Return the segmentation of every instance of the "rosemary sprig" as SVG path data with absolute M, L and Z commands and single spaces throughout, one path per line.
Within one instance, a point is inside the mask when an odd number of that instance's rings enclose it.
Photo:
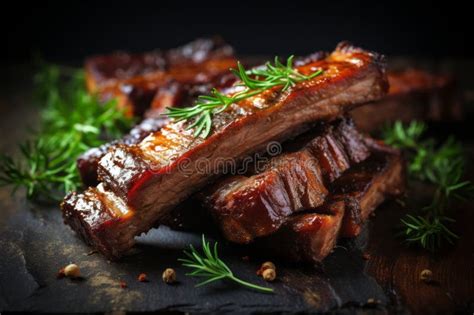
M 432 252 L 433 252 L 442 246 L 444 240 L 448 242 L 448 243 L 453 244 L 455 239 L 460 238 L 445 225 L 456 221 L 451 218 L 443 216 L 428 217 L 421 215 L 406 215 L 401 221 L 404 227 L 403 235 L 406 237 L 406 241 L 410 243 L 415 243 L 419 244 L 424 248 Z
M 431 204 L 419 210 L 416 215 L 407 215 L 401 220 L 403 228 L 402 234 L 408 243 L 415 243 L 433 252 L 442 246 L 443 240 L 451 244 L 459 237 L 447 226 L 455 221 L 447 215 L 453 198 L 463 200 L 474 193 L 474 186 L 470 181 L 462 180 L 465 164 L 461 145 L 451 137 L 441 145 L 437 145 L 435 139 L 421 139 L 426 129 L 426 124 L 414 121 L 405 126 L 398 120 L 394 125 L 385 129 L 383 133 L 385 141 L 388 144 L 405 150 L 408 160 L 408 170 L 411 178 L 431 183 L 436 187 Z
M 227 109 L 230 105 L 261 93 L 266 90 L 282 85 L 282 92 L 286 90 L 298 83 L 315 77 L 324 72 L 320 69 L 309 75 L 303 75 L 293 68 L 293 62 L 294 56 L 290 56 L 287 60 L 286 65 L 282 64 L 276 56 L 274 60 L 274 64 L 267 62 L 264 66 L 250 70 L 246 70 L 243 65 L 239 62 L 236 69 L 231 69 L 232 73 L 241 81 L 237 85 L 243 86 L 244 90 L 238 92 L 232 95 L 226 95 L 220 92 L 216 88 L 212 90 L 210 95 L 203 96 L 199 96 L 193 107 L 179 108 L 168 107 L 165 114 L 177 121 L 184 121 L 195 120 L 186 129 L 196 128 L 194 132 L 195 138 L 201 135 L 204 139 L 209 136 L 212 126 L 212 121 L 213 115 L 217 114 Z
M 183 263 L 183 266 L 193 269 L 194 270 L 186 275 L 206 278 L 208 279 L 199 283 L 197 287 L 201 286 L 220 280 L 226 279 L 237 283 L 245 287 L 266 293 L 273 293 L 273 288 L 264 287 L 244 281 L 236 277 L 227 265 L 218 257 L 217 246 L 217 242 L 214 243 L 213 249 L 211 249 L 210 243 L 206 240 L 204 235 L 202 235 L 202 246 L 203 254 L 200 253 L 190 244 L 190 251 L 184 251 L 184 254 L 189 258 L 177 259 Z
M 85 90 L 84 75 L 82 71 L 69 69 L 65 71 L 57 66 L 49 65 L 44 67 L 35 78 L 38 103 L 42 106 L 40 126 L 37 131 L 31 133 L 30 140 L 20 145 L 19 157 L 15 157 L 0 154 L 0 185 L 12 185 L 14 193 L 19 187 L 24 187 L 28 198 L 38 201 L 59 201 L 66 192 L 77 189 L 81 183 L 76 166 L 76 158 L 87 149 L 101 145 L 107 140 L 119 137 L 131 124 L 131 119 L 125 117 L 122 111 L 118 110 L 114 101 L 101 103 L 95 95 L 91 95 Z

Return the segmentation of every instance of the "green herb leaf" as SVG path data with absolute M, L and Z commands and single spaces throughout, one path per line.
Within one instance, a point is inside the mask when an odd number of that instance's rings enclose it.
M 239 62 L 236 69 L 231 70 L 241 81 L 238 85 L 245 87 L 245 89 L 232 95 L 226 95 L 215 89 L 211 91 L 211 95 L 205 96 L 200 96 L 194 106 L 183 108 L 175 108 L 171 107 L 167 108 L 165 115 L 178 121 L 194 121 L 186 129 L 194 129 L 194 137 L 202 136 L 204 138 L 208 137 L 212 128 L 212 121 L 213 115 L 217 114 L 227 109 L 230 105 L 251 97 L 274 87 L 282 86 L 282 91 L 285 91 L 296 84 L 303 81 L 308 80 L 322 74 L 323 70 L 318 70 L 310 75 L 303 75 L 293 68 L 293 62 L 294 56 L 290 56 L 287 60 L 286 65 L 282 64 L 276 56 L 273 65 L 269 61 L 262 67 L 250 70 L 246 70 L 243 65 Z
M 266 293 L 273 293 L 273 288 L 264 287 L 247 282 L 236 277 L 227 265 L 218 257 L 217 242 L 211 247 L 210 243 L 206 240 L 204 235 L 202 235 L 202 254 L 198 251 L 190 244 L 190 251 L 184 251 L 184 253 L 188 258 L 178 259 L 182 264 L 184 266 L 194 270 L 186 275 L 197 277 L 201 277 L 206 279 L 199 283 L 197 287 L 205 285 L 223 279 L 227 279 L 237 283 L 245 287 Z
M 384 128 L 383 137 L 386 143 L 404 150 L 408 159 L 408 172 L 413 179 L 425 181 L 433 184 L 436 188 L 431 204 L 419 210 L 417 215 L 407 215 L 402 221 L 403 230 L 402 234 L 409 243 L 418 244 L 431 251 L 438 249 L 444 241 L 451 243 L 459 237 L 447 227 L 454 220 L 444 214 L 450 210 L 450 204 L 453 199 L 465 200 L 474 195 L 474 185 L 470 182 L 462 179 L 464 171 L 465 162 L 461 145 L 450 136 L 442 145 L 437 145 L 435 139 L 421 139 L 427 127 L 423 123 L 414 121 L 406 126 L 398 120 L 390 127 Z
M 30 135 L 31 139 L 20 146 L 19 157 L 12 157 L 4 154 L 0 155 L 0 185 L 13 185 L 14 191 L 21 187 L 25 187 L 28 198 L 38 201 L 60 201 L 66 192 L 79 188 L 81 182 L 76 167 L 76 158 L 87 149 L 99 146 L 109 140 L 120 137 L 132 125 L 132 120 L 124 116 L 124 112 L 118 109 L 115 100 L 101 103 L 97 96 L 89 94 L 85 88 L 85 81 L 83 71 L 75 69 L 67 69 L 52 65 L 45 65 L 36 76 L 38 103 L 42 106 L 40 126 L 38 130 Z
M 407 215 L 401 221 L 405 228 L 403 232 L 407 242 L 418 243 L 423 247 L 433 252 L 442 246 L 443 241 L 446 241 L 451 244 L 459 237 L 448 228 L 445 224 L 454 222 L 454 220 L 448 217 L 440 216 L 429 217 L 419 216 Z

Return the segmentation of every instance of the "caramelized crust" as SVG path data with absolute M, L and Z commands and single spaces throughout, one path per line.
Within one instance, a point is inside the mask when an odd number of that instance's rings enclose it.
M 219 83 L 219 78 L 231 68 L 236 67 L 236 61 L 231 47 L 218 39 L 199 39 L 179 48 L 163 52 L 159 51 L 141 54 L 118 53 L 110 55 L 93 56 L 85 61 L 86 83 L 88 90 L 93 93 L 98 93 L 102 100 L 117 99 L 119 107 L 126 109 L 130 115 L 141 116 L 150 106 L 158 90 L 171 82 L 182 84 L 206 84 L 211 82 L 216 85 Z
M 461 116 L 461 110 L 455 96 L 455 86 L 453 78 L 445 75 L 434 75 L 421 70 L 408 68 L 402 71 L 389 71 L 387 75 L 389 83 L 389 92 L 382 100 L 356 108 L 351 113 L 360 130 L 370 132 L 380 129 L 384 124 L 399 120 L 406 122 L 416 119 L 448 120 L 457 119 Z M 165 108 L 174 106 L 179 107 L 194 103 L 197 96 L 208 94 L 213 86 L 209 83 L 199 84 L 184 84 L 172 81 L 159 88 L 152 103 L 151 109 L 152 115 L 162 113 Z M 106 145 L 100 148 L 91 150 L 79 158 L 78 165 L 81 176 L 86 186 L 97 185 L 97 162 L 107 151 L 110 145 Z M 317 53 L 312 56 L 297 60 L 296 64 L 303 65 L 321 58 L 326 55 L 322 53 Z M 229 86 L 233 81 L 233 76 L 223 75 L 220 79 L 219 87 Z M 163 117 L 146 119 L 145 125 L 149 125 L 153 119 L 158 119 L 158 125 L 162 125 Z M 149 132 L 160 130 L 158 128 Z
M 262 151 L 269 141 L 283 141 L 303 132 L 312 122 L 333 120 L 354 106 L 381 98 L 386 93 L 387 87 L 383 64 L 378 56 L 342 43 L 334 52 L 324 59 L 314 61 L 296 68 L 302 74 L 309 74 L 321 68 L 325 71 L 322 75 L 298 84 L 284 92 L 277 88 L 269 90 L 259 95 L 233 105 L 213 118 L 213 130 L 207 139 L 193 137 L 194 130 L 186 130 L 187 123 L 183 122 L 169 124 L 156 133 L 152 134 L 136 145 L 119 145 L 113 148 L 100 160 L 98 172 L 104 186 L 114 196 L 109 199 L 122 198 L 132 214 L 124 218 L 118 214 L 98 228 L 102 239 L 113 239 L 115 243 L 108 248 L 97 243 L 99 238 L 93 238 L 94 245 L 110 258 L 117 258 L 131 247 L 135 236 L 150 229 L 153 225 L 171 215 L 174 207 L 222 173 L 221 169 L 214 163 L 218 159 L 232 159 L 239 161 L 249 154 Z M 200 172 L 197 164 L 205 158 L 211 166 L 208 173 Z M 85 195 L 77 195 L 71 203 L 67 197 L 63 205 L 73 207 Z
M 325 258 L 333 249 L 337 242 L 338 236 L 345 210 L 345 203 L 342 201 L 336 201 L 320 207 L 320 213 L 308 213 L 296 215 L 288 219 L 282 227 L 274 234 L 257 241 L 256 246 L 260 247 L 266 251 L 278 256 L 282 257 L 286 260 L 294 262 L 319 262 Z
M 205 206 L 215 218 L 217 224 L 227 239 L 237 243 L 250 243 L 255 237 L 260 237 L 274 233 L 287 219 L 292 214 L 299 211 L 317 208 L 323 204 L 329 192 L 325 186 L 332 182 L 351 166 L 366 159 L 370 153 L 366 141 L 358 132 L 350 119 L 346 118 L 333 124 L 320 127 L 299 138 L 296 142 L 304 143 L 303 147 L 295 152 L 285 153 L 271 159 L 263 172 L 249 177 L 241 176 L 233 176 L 215 185 L 201 193 Z
M 340 236 L 350 238 L 355 237 L 360 233 L 363 223 L 366 222 L 370 214 L 388 197 L 392 197 L 400 195 L 404 191 L 405 185 L 405 176 L 403 160 L 400 153 L 393 154 L 384 152 L 376 151 L 367 161 L 356 166 L 347 171 L 345 174 L 334 182 L 331 188 L 331 192 L 333 200 L 344 200 L 346 204 L 346 212 L 342 224 Z
M 332 251 L 339 237 L 356 237 L 360 232 L 363 224 L 367 221 L 370 214 L 387 198 L 399 195 L 404 191 L 405 181 L 402 159 L 399 153 L 378 151 L 374 151 L 371 157 L 351 168 L 331 184 L 330 193 L 324 205 L 316 209 L 309 210 L 301 214 L 297 213 L 288 218 L 277 232 L 267 237 L 256 239 L 256 246 L 272 254 L 294 262 L 302 261 L 312 263 L 320 262 Z
M 363 131 L 371 132 L 378 130 L 386 124 L 399 120 L 405 122 L 409 122 L 413 120 L 426 120 L 426 119 L 446 121 L 460 119 L 462 113 L 460 105 L 456 98 L 455 82 L 451 76 L 431 74 L 417 69 L 406 69 L 402 71 L 389 71 L 387 75 L 389 83 L 389 91 L 386 97 L 377 102 L 359 107 L 351 113 L 358 126 Z

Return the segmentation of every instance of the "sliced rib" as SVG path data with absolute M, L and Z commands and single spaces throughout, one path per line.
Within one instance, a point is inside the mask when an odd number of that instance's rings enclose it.
M 200 84 L 212 82 L 217 84 L 221 75 L 228 72 L 229 68 L 236 67 L 236 60 L 233 54 L 233 49 L 220 39 L 198 39 L 183 46 L 166 51 L 157 51 L 139 54 L 119 53 L 95 56 L 87 59 L 85 63 L 86 82 L 89 92 L 98 93 L 102 100 L 116 99 L 120 107 L 125 108 L 129 115 L 140 116 L 149 108 L 154 99 L 157 92 L 160 88 L 173 82 L 180 84 Z
M 188 122 L 170 123 L 158 132 L 152 134 L 136 145 L 119 145 L 113 148 L 100 160 L 98 172 L 103 185 L 112 196 L 106 195 L 107 200 L 102 201 L 102 204 L 113 203 L 115 198 L 122 198 L 129 208 L 126 216 L 114 211 L 113 219 L 105 221 L 93 229 L 86 228 L 89 234 L 100 233 L 101 238 L 86 236 L 94 242 L 95 246 L 110 258 L 117 258 L 130 249 L 136 235 L 148 231 L 155 223 L 165 219 L 178 204 L 224 172 L 215 162 L 219 159 L 233 159 L 238 162 L 250 154 L 263 151 L 269 141 L 282 141 L 301 133 L 316 121 L 327 121 L 334 120 L 348 110 L 360 104 L 379 99 L 386 93 L 387 87 L 383 63 L 378 55 L 364 51 L 346 44 L 340 44 L 335 51 L 323 59 L 311 62 L 296 69 L 303 74 L 309 74 L 321 68 L 324 70 L 323 74 L 312 79 L 298 84 L 284 92 L 279 88 L 274 88 L 232 106 L 214 117 L 213 122 L 214 129 L 207 139 L 193 137 L 193 130 L 186 130 Z M 82 194 L 71 194 L 64 200 L 63 207 L 66 224 L 78 201 L 84 198 Z M 198 171 L 199 164 L 204 158 L 210 166 L 209 172 Z M 84 219 L 83 224 L 88 224 Z
M 248 243 L 257 238 L 274 233 L 293 213 L 304 210 L 314 209 L 322 205 L 329 193 L 326 187 L 340 176 L 350 167 L 368 158 L 370 154 L 365 138 L 358 133 L 350 118 L 346 118 L 337 122 L 320 126 L 295 141 L 300 148 L 294 152 L 284 153 L 271 159 L 261 172 L 252 176 L 233 176 L 218 183 L 200 193 L 206 207 L 227 239 L 237 243 Z

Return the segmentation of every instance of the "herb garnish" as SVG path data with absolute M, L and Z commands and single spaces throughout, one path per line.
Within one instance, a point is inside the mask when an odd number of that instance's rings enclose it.
M 193 107 L 180 108 L 168 107 L 165 115 L 178 121 L 187 121 L 194 119 L 193 123 L 188 126 L 187 129 L 196 128 L 193 136 L 197 137 L 201 135 L 205 138 L 209 136 L 212 126 L 212 116 L 225 110 L 232 104 L 254 96 L 274 87 L 278 86 L 282 86 L 282 92 L 298 83 L 315 77 L 324 72 L 320 69 L 309 75 L 300 74 L 297 70 L 293 69 L 293 62 L 294 56 L 290 56 L 287 60 L 286 65 L 282 64 L 276 56 L 274 60 L 274 64 L 267 62 L 263 67 L 247 70 L 239 61 L 237 69 L 231 69 L 232 73 L 240 79 L 239 85 L 244 86 L 245 89 L 232 95 L 226 95 L 215 89 L 211 90 L 211 95 L 205 96 L 199 96 L 197 101 Z
M 416 215 L 406 215 L 401 221 L 403 225 L 402 234 L 409 243 L 416 243 L 431 251 L 440 248 L 443 242 L 453 243 L 458 236 L 449 229 L 448 225 L 456 221 L 447 215 L 451 202 L 455 199 L 464 200 L 474 192 L 474 186 L 470 181 L 462 180 L 465 164 L 461 145 L 451 137 L 439 146 L 434 139 L 421 139 L 427 127 L 423 123 L 414 121 L 405 126 L 398 120 L 393 126 L 384 130 L 385 143 L 405 150 L 408 158 L 408 169 L 410 176 L 414 179 L 428 182 L 435 185 L 436 189 L 431 204 L 419 210 Z
M 236 277 L 227 265 L 218 257 L 217 246 L 217 242 L 214 243 L 213 249 L 211 249 L 210 243 L 206 240 L 204 235 L 202 235 L 202 246 L 203 254 L 200 253 L 190 244 L 190 251 L 184 251 L 184 254 L 189 258 L 179 259 L 183 264 L 183 266 L 191 268 L 194 270 L 186 275 L 206 278 L 208 279 L 199 283 L 197 287 L 205 285 L 219 280 L 226 279 L 233 281 L 245 287 L 267 293 L 273 293 L 273 288 L 264 287 L 247 282 Z
M 85 88 L 84 73 L 80 70 L 65 69 L 52 65 L 46 65 L 35 78 L 37 85 L 38 103 L 42 105 L 40 127 L 31 135 L 31 139 L 20 146 L 20 156 L 15 158 L 4 154 L 0 155 L 0 185 L 13 185 L 15 192 L 19 187 L 24 187 L 28 198 L 38 201 L 60 201 L 65 192 L 77 189 L 81 184 L 76 165 L 76 158 L 87 149 L 101 145 L 108 140 L 121 136 L 131 125 L 131 119 L 125 117 L 123 111 L 117 109 L 116 102 L 112 100 L 101 104 L 96 95 L 90 95 Z

